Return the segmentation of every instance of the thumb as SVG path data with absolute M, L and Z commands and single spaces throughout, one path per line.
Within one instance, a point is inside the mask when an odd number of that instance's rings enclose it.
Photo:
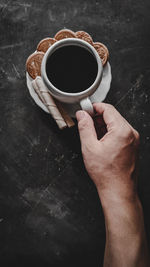
M 76 116 L 78 123 L 78 128 L 80 136 L 81 145 L 88 144 L 95 142 L 96 139 L 97 141 L 97 137 L 93 121 L 91 117 L 86 111 L 81 111 L 81 110 L 76 112 Z

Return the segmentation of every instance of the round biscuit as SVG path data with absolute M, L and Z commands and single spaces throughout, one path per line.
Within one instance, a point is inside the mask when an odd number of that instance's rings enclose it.
M 95 48 L 99 55 L 102 61 L 103 67 L 105 65 L 107 61 L 109 56 L 109 52 L 107 47 L 102 43 L 98 42 L 94 42 L 96 43 L 93 43 L 94 48 Z
M 40 51 L 45 53 L 51 45 L 52 45 L 57 41 L 53 38 L 46 38 L 42 40 L 38 43 L 37 47 L 37 51 Z
M 92 45 L 93 45 L 93 41 L 92 38 L 87 32 L 83 31 L 78 31 L 74 34 L 76 34 L 76 37 L 85 41 Z
M 76 38 L 76 36 L 74 32 L 68 29 L 63 29 L 59 31 L 55 34 L 54 38 L 57 40 L 60 40 L 66 38 Z
M 28 58 L 26 62 L 26 69 L 31 78 L 35 79 L 37 76 L 41 76 L 41 66 L 42 60 L 44 56 L 44 53 L 42 52 L 36 52 L 32 54 L 28 57 Z

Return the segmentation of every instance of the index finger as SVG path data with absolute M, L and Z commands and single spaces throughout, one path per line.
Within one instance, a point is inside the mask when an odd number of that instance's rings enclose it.
M 112 105 L 104 103 L 94 103 L 93 106 L 96 112 L 99 114 L 103 115 L 104 122 L 105 122 L 107 126 L 107 130 L 109 131 L 112 127 L 114 128 L 118 128 L 120 126 L 125 123 L 125 121 L 123 117 L 121 115 Z

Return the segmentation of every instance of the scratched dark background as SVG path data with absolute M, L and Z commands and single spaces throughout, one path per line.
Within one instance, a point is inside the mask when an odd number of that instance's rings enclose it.
M 150 242 L 150 216 L 149 212 L 150 194 L 150 173 L 149 169 L 150 155 L 150 37 L 149 33 L 150 25 L 150 0 L 104 0 L 96 1 L 90 0 L 86 1 L 76 0 L 39 0 L 25 1 L 0 0 L 0 112 L 0 263 L 1 267 L 10 266 L 36 266 L 43 267 L 47 266 L 56 267 L 63 266 L 67 267 L 88 266 L 95 267 L 102 266 L 105 241 L 105 231 L 103 215 L 95 187 L 89 178 L 84 168 L 80 151 L 80 145 L 77 128 L 60 132 L 51 117 L 38 108 L 30 97 L 26 86 L 25 71 L 25 64 L 27 56 L 34 51 L 38 42 L 45 37 L 52 36 L 63 27 L 69 28 L 75 31 L 82 29 L 90 33 L 95 41 L 101 41 L 109 47 L 113 79 L 111 89 L 105 101 L 115 105 L 121 113 L 141 133 L 139 192 L 143 204 L 148 241 Z

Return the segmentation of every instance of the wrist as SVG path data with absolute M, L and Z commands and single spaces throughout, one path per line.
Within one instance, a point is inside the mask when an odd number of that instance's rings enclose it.
M 135 235 L 135 236 L 140 234 L 141 230 L 144 229 L 143 211 L 141 203 L 137 194 L 133 194 L 135 195 L 131 198 L 123 198 L 117 197 L 105 198 L 101 201 L 103 209 L 105 220 L 106 228 L 112 233 L 117 236 L 121 234 L 123 238 L 127 235 L 127 233 L 131 235 L 131 236 Z
M 135 195 L 131 197 L 133 198 L 118 198 L 117 196 L 106 200 L 106 198 L 101 201 L 102 206 L 104 214 L 109 215 L 118 214 L 126 215 L 126 211 L 129 215 L 131 210 L 131 214 L 133 214 L 133 211 L 140 213 L 143 212 L 141 203 L 137 194 L 133 194 Z
M 97 186 L 97 190 L 100 198 L 103 209 L 107 211 L 108 210 L 114 206 L 120 208 L 118 207 L 129 205 L 134 205 L 137 203 L 139 203 L 139 200 L 137 192 L 136 184 L 133 178 L 131 177 L 124 177 L 126 178 L 122 178 L 122 182 L 115 181 L 118 179 L 113 179 L 113 180 L 107 187 Z
M 114 208 L 116 208 L 118 211 L 118 213 L 120 209 L 121 211 L 123 207 L 125 208 L 126 206 L 131 207 L 139 206 L 140 207 L 141 205 L 137 192 L 129 192 L 126 194 L 117 194 L 117 192 L 110 192 L 106 194 L 107 193 L 100 192 L 100 194 L 98 190 L 98 192 L 104 212 L 109 212 Z

